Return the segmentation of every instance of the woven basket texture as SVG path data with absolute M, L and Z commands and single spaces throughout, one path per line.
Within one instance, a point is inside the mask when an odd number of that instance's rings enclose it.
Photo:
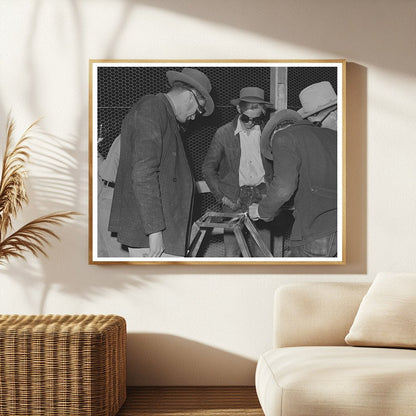
M 114 315 L 0 315 L 0 415 L 15 416 L 114 416 L 118 411 L 126 399 L 126 322 L 122 317 Z

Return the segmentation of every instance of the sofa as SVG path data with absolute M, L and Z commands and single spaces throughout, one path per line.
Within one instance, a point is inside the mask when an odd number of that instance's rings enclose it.
M 276 290 L 274 301 L 273 348 L 261 355 L 257 363 L 255 385 L 260 404 L 266 416 L 366 416 L 407 416 L 416 415 L 416 335 L 416 274 L 403 274 L 381 273 L 371 283 L 304 283 L 282 286 Z

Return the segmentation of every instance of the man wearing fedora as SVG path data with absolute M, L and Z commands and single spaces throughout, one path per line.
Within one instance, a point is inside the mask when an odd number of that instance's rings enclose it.
M 308 120 L 303 120 L 301 115 L 305 110 L 304 106 L 299 112 L 291 110 L 282 110 L 275 113 L 264 128 L 261 138 L 261 149 L 264 156 L 273 161 L 274 175 L 266 196 L 259 204 L 253 204 L 249 209 L 249 215 L 253 220 L 262 219 L 268 222 L 275 217 L 284 203 L 293 197 L 294 221 L 288 243 L 289 251 L 285 256 L 296 257 L 332 257 L 337 255 L 337 133 L 331 129 L 317 126 Z
M 191 217 L 194 183 L 180 134 L 179 123 L 185 124 L 200 115 L 208 116 L 214 111 L 214 103 L 210 95 L 212 85 L 205 73 L 193 68 L 185 68 L 181 71 L 167 71 L 166 75 L 171 88 L 166 94 L 161 93 L 142 97 L 131 109 L 123 121 L 121 131 L 121 142 L 120 157 L 108 230 L 118 233 L 118 241 L 129 248 L 130 257 L 158 257 L 164 255 L 184 256 L 187 248 Z
M 307 119 L 317 126 L 329 128 L 333 130 L 337 130 L 337 96 L 331 84 L 327 81 L 323 81 L 311 85 L 307 87 L 300 92 L 299 97 L 302 107 L 298 112 L 302 118 Z
M 222 204 L 223 212 L 232 213 L 247 212 L 250 204 L 254 202 L 259 202 L 266 193 L 266 182 L 271 181 L 272 165 L 260 153 L 260 136 L 266 121 L 267 108 L 273 105 L 264 99 L 264 91 L 257 87 L 246 87 L 241 89 L 239 98 L 231 100 L 231 104 L 235 106 L 238 113 L 234 119 L 218 129 L 213 138 L 202 166 L 202 172 L 207 184 L 217 201 Z M 225 257 L 239 257 L 241 253 L 238 243 L 233 233 L 225 230 L 224 235 Z M 260 236 L 270 249 L 271 243 L 270 224 L 259 222 L 257 226 Z M 261 255 L 256 245 L 251 242 L 249 237 L 248 243 L 253 257 Z

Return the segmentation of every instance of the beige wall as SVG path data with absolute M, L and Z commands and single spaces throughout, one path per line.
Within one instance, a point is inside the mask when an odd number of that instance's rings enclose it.
M 20 131 L 39 116 L 44 133 L 33 143 L 29 183 L 31 203 L 20 222 L 54 210 L 73 209 L 83 213 L 76 221 L 60 229 L 61 241 L 48 249 L 49 259 L 28 257 L 28 262 L 13 261 L 1 269 L 0 313 L 115 313 L 126 317 L 128 325 L 128 384 L 162 385 L 173 384 L 252 384 L 255 365 L 258 355 L 271 346 L 271 327 L 272 295 L 275 288 L 285 283 L 304 281 L 371 281 L 378 271 L 416 271 L 416 197 L 416 118 L 414 114 L 416 91 L 415 0 L 353 0 L 229 1 L 143 0 L 1 0 L 0 5 L 0 129 L 4 132 L 7 114 L 11 109 Z M 116 59 L 310 59 L 347 58 L 347 266 L 243 266 L 91 266 L 87 264 L 88 232 L 88 63 L 89 58 Z

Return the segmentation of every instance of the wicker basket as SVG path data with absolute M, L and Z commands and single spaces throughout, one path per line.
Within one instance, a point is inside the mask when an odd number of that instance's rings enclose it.
M 39 315 L 35 316 L 13 315 L 0 315 L 0 415 L 27 416 L 33 415 L 40 416 L 66 415 L 71 416 L 114 416 L 118 411 L 126 399 L 126 324 L 124 318 L 113 315 Z

